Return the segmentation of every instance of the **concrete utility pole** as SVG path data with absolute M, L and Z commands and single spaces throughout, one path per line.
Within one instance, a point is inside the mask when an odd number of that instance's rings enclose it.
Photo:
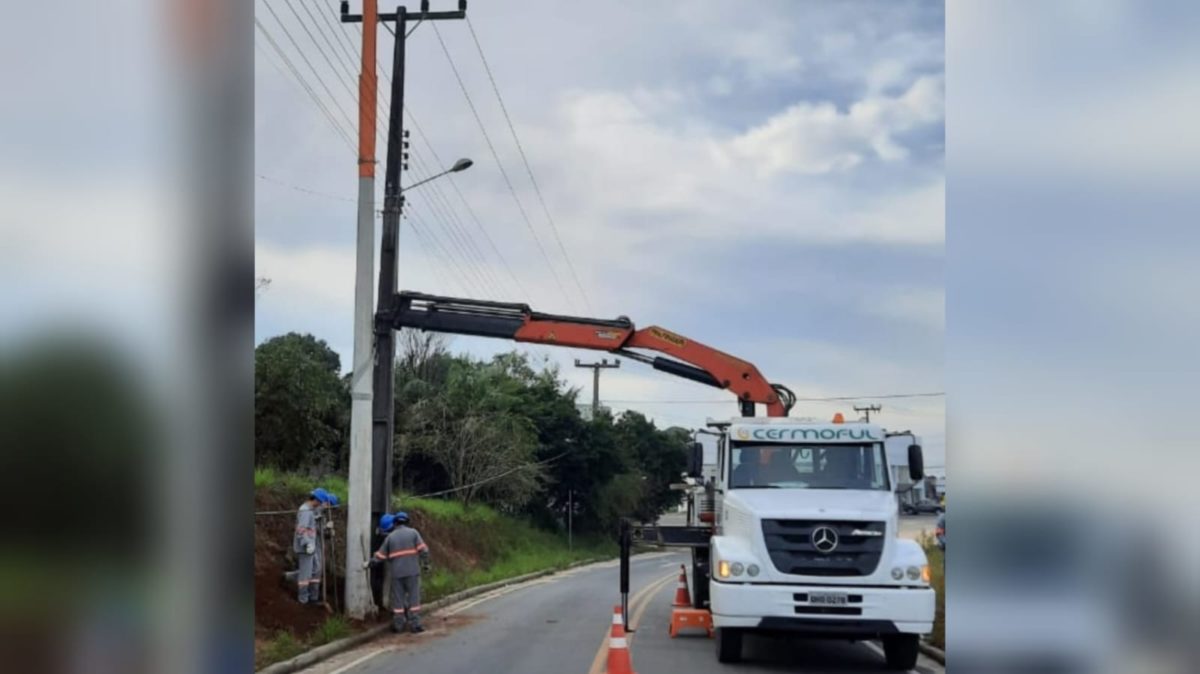
M 599 409 L 599 381 L 601 369 L 620 367 L 620 360 L 616 359 L 610 364 L 605 357 L 600 363 L 583 363 L 577 359 L 575 361 L 575 366 L 581 368 L 593 368 L 594 376 L 592 412 L 593 419 L 595 419 Z
M 466 0 L 459 0 L 457 11 L 430 12 L 428 0 L 422 0 L 420 12 L 410 12 L 402 5 L 392 14 L 377 14 L 375 1 L 364 0 L 364 15 L 350 15 L 347 1 L 341 2 L 341 22 L 346 23 L 364 22 L 364 64 L 367 58 L 365 42 L 369 24 L 373 36 L 377 21 L 394 22 L 395 40 L 385 168 L 385 181 L 377 306 L 374 318 L 375 355 L 372 388 L 372 437 L 370 515 L 366 522 L 368 528 L 390 509 L 393 483 L 394 387 L 395 336 L 392 319 L 398 287 L 397 249 L 400 220 L 404 199 L 400 183 L 402 170 L 407 170 L 408 133 L 403 127 L 406 40 L 411 20 L 415 26 L 425 21 L 464 19 L 466 15 Z M 372 593 L 382 593 L 382 578 L 377 574 L 370 584 Z M 460 160 L 451 171 L 463 170 L 472 164 Z M 374 536 L 368 550 L 377 547 L 382 537 Z M 372 45 L 370 60 L 374 64 L 375 54 Z M 355 568 L 347 568 L 347 575 L 355 573 Z
M 358 168 L 359 184 L 357 224 L 353 362 L 351 387 L 352 397 L 348 486 L 345 580 L 345 611 L 352 618 L 363 619 L 372 608 L 371 590 L 367 574 L 361 571 L 372 549 L 371 486 L 372 454 L 372 383 L 370 375 L 374 362 L 372 346 L 373 329 L 374 211 L 377 78 L 376 65 L 377 0 L 364 0 L 361 65 L 359 84 L 359 149 Z
M 870 416 L 872 412 L 881 412 L 881 405 L 870 405 L 865 407 L 854 406 L 853 408 L 856 412 L 865 413 L 865 422 L 870 424 Z

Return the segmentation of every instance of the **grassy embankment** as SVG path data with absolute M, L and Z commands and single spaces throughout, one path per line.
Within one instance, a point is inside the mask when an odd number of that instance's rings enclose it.
M 422 600 L 428 602 L 464 589 L 547 569 L 561 569 L 575 561 L 616 556 L 617 549 L 614 542 L 576 537 L 573 549 L 568 549 L 565 535 L 538 529 L 521 519 L 501 514 L 483 504 L 464 505 L 452 500 L 413 498 L 397 493 L 394 510 L 405 510 L 431 547 L 433 571 L 423 577 Z M 314 630 L 277 629 L 262 638 L 256 653 L 256 667 L 285 659 L 311 648 L 348 635 L 358 627 L 338 616 L 331 616 Z M 267 469 L 255 469 L 256 497 L 299 503 L 305 494 L 318 484 L 345 501 L 347 485 L 344 477 L 327 477 L 319 480 Z M 263 530 L 256 527 L 256 555 L 267 544 Z

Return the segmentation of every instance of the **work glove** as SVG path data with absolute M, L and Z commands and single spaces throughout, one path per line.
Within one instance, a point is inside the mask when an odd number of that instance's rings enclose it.
M 421 564 L 422 571 L 428 574 L 431 570 L 431 563 L 428 561 L 426 561 Z
M 305 554 L 311 555 L 315 553 L 315 544 L 310 542 L 305 545 Z

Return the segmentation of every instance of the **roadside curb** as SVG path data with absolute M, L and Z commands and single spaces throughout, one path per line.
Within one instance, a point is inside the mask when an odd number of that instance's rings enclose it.
M 944 666 L 946 664 L 945 651 L 929 644 L 923 641 L 918 642 L 920 652 L 937 661 Z
M 390 631 L 390 624 L 384 624 L 371 627 L 359 633 L 312 649 L 290 659 L 275 663 L 256 671 L 260 674 L 290 674 L 318 663 L 372 640 Z M 547 569 L 463 590 L 426 604 L 422 613 L 426 616 L 434 614 L 441 609 L 469 598 L 511 585 L 558 573 L 574 568 L 612 560 L 606 559 L 590 559 L 572 563 L 561 569 Z

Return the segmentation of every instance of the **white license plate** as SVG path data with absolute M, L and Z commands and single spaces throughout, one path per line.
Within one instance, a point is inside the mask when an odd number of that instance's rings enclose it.
M 848 594 L 844 593 L 820 592 L 809 593 L 809 600 L 811 604 L 820 605 L 842 606 L 848 604 Z

